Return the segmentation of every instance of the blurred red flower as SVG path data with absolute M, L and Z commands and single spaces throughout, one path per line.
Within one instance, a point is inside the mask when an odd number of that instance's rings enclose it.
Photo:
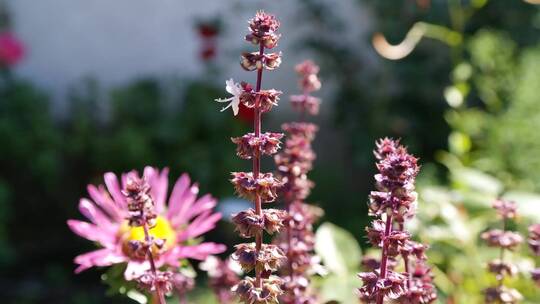
M 244 104 L 240 104 L 239 106 L 238 119 L 242 121 L 249 124 L 253 123 L 254 118 L 255 116 L 254 109 L 246 107 Z
M 20 62 L 24 56 L 25 51 L 24 46 L 20 40 L 14 35 L 10 32 L 2 32 L 0 35 L 0 66 L 12 66 Z

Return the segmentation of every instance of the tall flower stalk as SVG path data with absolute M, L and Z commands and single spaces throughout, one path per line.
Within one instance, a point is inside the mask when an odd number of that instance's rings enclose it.
M 414 217 L 416 211 L 417 199 L 414 182 L 419 170 L 416 158 L 408 153 L 405 147 L 401 146 L 398 141 L 386 138 L 377 142 L 377 148 L 374 153 L 378 161 L 376 165 L 379 173 L 375 175 L 377 191 L 372 191 L 370 195 L 369 214 L 377 218 L 367 230 L 367 237 L 372 245 L 381 248 L 381 258 L 379 263 L 369 263 L 380 266 L 372 271 L 360 273 L 359 277 L 363 280 L 363 285 L 359 290 L 360 299 L 365 303 L 373 303 L 382 304 L 386 298 L 397 303 L 432 303 L 436 298 L 436 293 L 432 283 L 431 269 L 425 263 L 426 259 L 425 252 L 428 246 L 412 241 L 410 233 L 405 230 L 407 221 Z M 398 272 L 394 269 L 398 256 L 402 256 L 404 272 Z
M 136 178 L 128 178 L 125 189 L 122 192 L 126 197 L 129 212 L 128 223 L 130 227 L 142 227 L 144 234 L 144 241 L 134 240 L 128 242 L 134 253 L 149 262 L 150 269 L 136 280 L 139 284 L 149 291 L 154 292 L 159 304 L 166 304 L 165 297 L 165 293 L 172 289 L 171 283 L 172 273 L 158 271 L 156 265 L 153 252 L 154 248 L 162 249 L 166 240 L 162 239 L 157 239 L 150 235 L 149 229 L 156 226 L 157 215 L 154 210 L 154 200 L 149 196 L 150 186 L 144 180 Z
M 490 287 L 484 290 L 485 298 L 485 303 L 518 303 L 523 299 L 522 295 L 515 289 L 504 286 L 504 278 L 516 275 L 518 271 L 517 267 L 511 263 L 507 261 L 506 255 L 507 251 L 513 251 L 523 242 L 523 238 L 519 233 L 508 230 L 509 221 L 513 219 L 517 216 L 517 206 L 513 201 L 497 200 L 492 205 L 502 220 L 502 229 L 493 229 L 486 232 L 482 233 L 481 238 L 486 242 L 488 246 L 499 248 L 499 258 L 488 262 L 488 271 L 496 275 L 497 286 Z
M 246 277 L 238 283 L 232 289 L 244 303 L 277 303 L 282 291 L 281 286 L 283 281 L 277 276 L 271 274 L 281 266 L 285 259 L 284 253 L 277 245 L 263 244 L 263 232 L 272 233 L 277 232 L 282 228 L 286 212 L 274 209 L 263 209 L 261 204 L 276 201 L 278 188 L 282 187 L 282 182 L 275 178 L 272 173 L 261 173 L 261 155 L 273 155 L 279 150 L 283 134 L 268 132 L 263 133 L 261 123 L 262 114 L 268 112 L 277 104 L 281 92 L 273 89 L 262 90 L 262 78 L 264 70 L 273 70 L 281 64 L 281 53 L 265 53 L 265 49 L 271 49 L 276 46 L 281 34 L 277 33 L 280 23 L 275 17 L 260 11 L 249 22 L 249 34 L 244 38 L 258 47 L 258 51 L 251 53 L 243 53 L 241 57 L 241 66 L 248 71 L 256 71 L 256 83 L 254 87 L 250 84 L 245 82 L 238 84 L 231 79 L 226 82 L 226 90 L 234 96 L 226 99 L 217 99 L 218 102 L 230 102 L 222 111 L 231 107 L 235 115 L 238 114 L 240 104 L 253 109 L 255 114 L 253 127 L 254 131 L 231 140 L 237 145 L 237 156 L 243 159 L 252 159 L 252 172 L 232 172 L 232 182 L 238 195 L 252 201 L 255 207 L 233 215 L 233 221 L 236 225 L 236 229 L 242 238 L 254 238 L 254 243 L 245 243 L 235 246 L 236 250 L 232 258 L 240 263 L 244 272 L 248 273 L 254 270 L 256 277 Z
M 285 276 L 284 294 L 280 299 L 282 303 L 293 304 L 300 304 L 316 303 L 316 299 L 309 287 L 310 283 L 309 275 L 319 263 L 312 253 L 314 248 L 314 241 L 313 224 L 321 215 L 323 211 L 304 202 L 314 185 L 307 177 L 307 173 L 312 169 L 315 154 L 311 148 L 311 144 L 317 130 L 317 125 L 302 121 L 285 124 L 281 127 L 288 134 L 284 150 L 274 157 L 280 179 L 284 182 L 284 186 L 280 189 L 287 208 L 288 217 L 286 221 L 286 229 L 277 239 L 277 243 L 286 254 L 288 262 L 286 267 L 282 267 L 282 272 Z M 318 112 L 320 100 L 309 94 L 320 89 L 321 83 L 318 78 L 319 67 L 309 60 L 296 65 L 296 72 L 300 75 L 299 85 L 302 90 L 302 95 L 294 95 L 290 97 L 293 108 L 300 113 L 301 121 L 307 113 L 315 116 Z

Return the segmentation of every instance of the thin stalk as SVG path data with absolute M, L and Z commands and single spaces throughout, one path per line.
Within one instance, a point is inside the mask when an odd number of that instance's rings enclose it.
M 292 228 L 291 230 L 292 219 L 289 218 L 289 221 L 288 221 L 286 233 L 287 233 L 287 259 L 289 271 L 289 275 L 292 279 L 293 275 L 293 265 L 291 253 L 292 243 Z M 290 215 L 292 202 L 289 201 L 287 204 L 287 213 Z
M 408 256 L 403 256 L 404 264 L 404 268 L 408 278 L 407 279 L 407 287 L 410 291 L 411 287 L 411 283 L 412 285 L 411 279 L 412 275 L 410 271 L 409 260 Z
M 383 242 L 382 254 L 380 272 L 380 278 L 385 280 L 387 273 L 388 250 L 388 244 L 389 246 L 388 240 L 387 242 L 389 236 L 392 231 L 392 215 L 387 215 L 385 230 L 385 232 Z M 383 304 L 384 299 L 384 295 L 383 294 L 379 294 L 377 298 L 377 304 Z
M 503 247 L 501 247 L 499 257 L 501 265 L 504 261 L 505 252 L 505 248 Z M 498 279 L 499 287 L 503 285 L 504 277 L 504 276 L 501 272 L 501 275 L 496 277 L 497 281 Z M 507 218 L 505 217 L 503 217 L 503 226 L 502 228 L 503 232 L 506 232 L 507 222 Z
M 152 273 L 153 273 L 154 277 L 157 277 L 157 271 L 151 248 L 153 247 L 149 246 L 151 247 L 147 250 L 147 254 L 151 269 Z M 143 213 L 144 222 L 143 227 L 145 238 L 145 242 L 148 244 L 152 244 L 152 242 L 147 224 L 147 222 L 146 218 Z M 159 304 L 166 304 L 166 303 L 163 292 L 161 290 L 160 286 L 156 284 L 154 287 L 155 287 L 156 295 L 159 301 Z
M 305 119 L 305 112 L 303 107 L 302 106 L 300 113 L 300 120 L 302 123 Z M 306 101 L 309 95 L 308 91 L 304 89 L 303 91 L 304 101 Z
M 401 254 L 404 264 L 404 270 L 406 274 L 407 272 L 407 286 L 409 290 L 410 290 L 412 282 L 411 281 L 412 273 L 411 275 L 409 261 L 408 255 Z M 399 227 L 400 231 L 404 231 L 404 223 L 399 223 Z
M 259 96 L 257 95 L 255 103 L 254 112 L 255 115 L 254 120 L 254 131 L 255 137 L 259 137 L 261 132 L 261 114 L 259 102 Z M 260 154 L 258 150 L 254 153 L 253 162 L 253 177 L 256 181 L 259 177 L 260 171 Z M 257 232 L 255 239 L 256 243 L 256 256 L 258 257 L 260 251 L 262 247 L 263 230 Z M 257 77 L 255 93 L 261 90 L 262 77 L 263 71 L 264 66 L 262 64 L 257 71 Z M 256 214 L 261 217 L 263 216 L 261 199 L 258 193 L 256 193 L 255 202 L 255 208 Z M 256 286 L 260 288 L 262 287 L 261 273 L 256 266 Z M 259 45 L 259 55 L 263 56 L 264 52 L 264 46 L 262 41 Z
M 292 242 L 292 221 L 293 220 L 289 219 L 286 229 L 287 241 L 287 258 L 289 274 L 289 275 L 292 279 L 294 274 L 293 271 L 293 266 L 292 251 L 291 249 L 293 245 Z M 287 214 L 291 215 L 291 207 L 294 200 L 294 199 L 290 200 L 287 200 L 286 204 Z M 301 122 L 305 121 L 305 111 L 302 109 L 299 114 L 299 121 Z M 308 94 L 307 90 L 303 90 L 304 99 L 306 99 L 308 95 Z

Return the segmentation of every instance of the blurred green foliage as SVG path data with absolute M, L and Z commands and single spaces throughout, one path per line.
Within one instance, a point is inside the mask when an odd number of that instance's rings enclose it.
M 360 270 L 360 263 L 362 252 L 359 245 L 352 234 L 346 230 L 326 221 L 320 225 L 316 232 L 316 244 L 315 253 L 320 257 L 329 274 L 317 277 L 313 280 L 315 288 L 318 294 L 318 298 L 321 303 L 328 303 L 332 301 L 338 301 L 338 303 L 354 303 L 358 301 L 355 291 L 359 285 L 359 280 L 357 274 Z
M 441 302 L 464 303 L 481 303 L 483 299 L 482 290 L 497 283 L 494 276 L 486 271 L 487 262 L 498 257 L 499 249 L 487 247 L 479 235 L 490 228 L 501 228 L 501 223 L 491 206 L 495 198 L 500 197 L 515 200 L 518 204 L 519 219 L 510 229 L 518 231 L 526 237 L 528 224 L 540 222 L 540 212 L 535 206 L 540 200 L 540 195 L 529 193 L 508 192 L 502 195 L 502 182 L 491 176 L 474 169 L 467 168 L 454 163 L 450 165 L 450 185 L 433 184 L 433 180 L 424 175 L 419 178 L 419 213 L 417 219 L 411 226 L 414 235 L 431 246 L 428 254 L 430 263 L 434 266 L 435 283 L 438 288 Z M 532 257 L 525 243 L 519 250 L 510 253 L 505 257 L 519 268 L 519 274 L 505 283 L 519 290 L 525 298 L 524 303 L 539 303 L 540 297 L 537 288 L 530 278 L 529 272 L 537 262 Z
M 100 88 L 95 81 L 89 80 L 72 89 L 69 98 L 68 114 L 57 118 L 51 111 L 47 96 L 31 84 L 19 79 L 7 77 L 0 82 L 0 144 L 3 148 L 0 157 L 0 266 L 3 272 L 11 278 L 6 289 L 9 298 L 17 299 L 17 303 L 52 300 L 66 294 L 73 299 L 73 303 L 82 303 L 86 293 L 94 304 L 97 300 L 89 294 L 94 291 L 78 290 L 83 282 L 101 290 L 96 272 L 71 281 L 73 268 L 68 262 L 76 255 L 92 249 L 92 245 L 78 238 L 69 231 L 65 223 L 68 218 L 80 218 L 77 209 L 78 199 L 85 195 L 87 183 L 102 183 L 102 173 L 109 171 L 119 173 L 134 169 L 140 170 L 146 165 L 171 168 L 170 179 L 176 178 L 183 172 L 189 173 L 193 180 L 200 182 L 201 190 L 219 197 L 230 196 L 232 192 L 228 180 L 228 172 L 241 166 L 235 157 L 223 157 L 222 151 L 230 152 L 233 146 L 227 139 L 233 134 L 241 134 L 248 126 L 230 115 L 222 115 L 211 101 L 222 94 L 222 89 L 206 81 L 182 81 L 175 79 L 173 83 L 185 83 L 182 88 L 174 84 L 166 85 L 154 79 L 143 79 L 108 92 Z M 221 230 L 209 235 L 213 240 L 229 238 Z M 27 292 L 27 284 L 33 284 L 35 292 Z
M 421 156 L 423 172 L 418 189 L 420 196 L 419 215 L 412 228 L 418 238 L 432 246 L 429 253 L 442 303 L 482 303 L 482 290 L 494 282 L 494 278 L 485 271 L 485 264 L 498 253 L 479 242 L 480 232 L 499 225 L 489 205 L 495 198 L 501 196 L 516 200 L 523 215 L 515 228 L 526 235 L 526 225 L 540 220 L 536 206 L 540 201 L 540 197 L 531 191 L 540 191 L 538 176 L 540 168 L 536 155 L 539 150 L 540 135 L 536 130 L 540 121 L 540 102 L 537 90 L 540 79 L 539 24 L 540 8 L 518 1 L 457 0 L 443 1 L 358 1 L 363 4 L 369 3 L 375 16 L 375 31 L 381 31 L 393 44 L 401 41 L 413 24 L 420 21 L 429 29 L 410 55 L 399 61 L 380 61 L 375 69 L 356 52 L 358 43 L 332 34 L 339 30 L 346 32 L 348 24 L 330 12 L 329 7 L 319 1 L 305 0 L 307 15 L 318 28 L 317 35 L 309 37 L 303 46 L 315 52 L 324 64 L 322 70 L 336 81 L 336 122 L 345 131 L 351 154 L 348 162 L 355 166 L 355 181 L 370 181 L 371 152 L 374 140 L 381 136 L 402 137 L 413 153 Z M 537 262 L 527 256 L 526 245 L 510 258 L 519 265 L 521 275 L 509 283 L 524 294 L 527 303 L 538 303 L 540 299 L 527 271 Z M 353 204 L 361 204 L 362 199 L 353 199 L 340 208 L 359 210 Z M 330 218 L 350 229 L 357 228 L 350 220 Z M 356 192 L 368 191 L 361 185 L 355 187 Z M 447 39 L 443 32 L 452 34 L 453 39 Z
M 358 0 L 358 11 L 348 13 L 373 16 L 372 29 L 360 37 L 351 37 L 351 23 L 344 19 L 326 1 L 304 0 L 298 14 L 302 16 L 302 22 L 308 20 L 312 33 L 299 40 L 296 47 L 311 50 L 322 65 L 323 78 L 333 81 L 335 92 L 331 102 L 335 103 L 335 121 L 347 146 L 344 162 L 349 170 L 345 177 L 356 182 L 343 188 L 345 199 L 338 210 L 327 210 L 328 219 L 341 224 L 349 230 L 359 231 L 367 219 L 343 218 L 339 210 L 362 214 L 367 214 L 364 202 L 371 187 L 373 169 L 371 152 L 373 143 L 378 137 L 389 136 L 401 138 L 413 153 L 420 156 L 424 164 L 432 162 L 433 178 L 444 181 L 447 175 L 436 157 L 438 151 L 449 149 L 465 164 L 492 174 L 503 181 L 505 187 L 533 190 L 539 187 L 538 174 L 540 167 L 534 156 L 540 138 L 534 127 L 540 107 L 534 91 L 538 84 L 537 53 L 540 34 L 540 11 L 538 7 L 521 1 L 486 0 L 414 1 L 386 1 Z M 397 43 L 403 39 L 411 27 L 419 22 L 430 29 L 410 55 L 399 61 L 390 61 L 364 50 L 370 47 L 372 32 L 382 32 L 391 43 Z

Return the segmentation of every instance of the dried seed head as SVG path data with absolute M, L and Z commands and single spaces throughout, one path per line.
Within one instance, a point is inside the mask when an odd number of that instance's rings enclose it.
M 535 268 L 537 269 L 533 269 L 530 273 L 531 273 L 531 278 L 540 288 L 540 268 Z
M 484 298 L 486 303 L 494 303 L 492 304 L 498 303 L 513 304 L 517 303 L 523 299 L 523 296 L 515 289 L 507 287 L 503 285 L 504 286 L 494 287 L 488 288 L 484 290 Z
M 494 209 L 496 209 L 498 214 L 504 219 L 512 219 L 516 217 L 517 213 L 517 206 L 516 202 L 499 199 L 497 199 L 492 205 Z
M 262 244 L 261 250 L 257 252 L 255 245 L 255 243 L 243 243 L 235 246 L 236 250 L 231 257 L 234 260 L 240 264 L 244 272 L 249 272 L 254 269 L 261 272 L 269 273 L 278 269 L 285 259 L 283 251 L 278 247 L 276 245 Z
M 256 287 L 254 278 L 247 277 L 232 288 L 232 290 L 244 303 L 257 304 L 268 304 L 279 303 L 278 298 L 283 292 L 281 288 L 283 281 L 279 277 L 275 276 L 270 276 L 262 280 L 262 288 Z
M 246 159 L 250 159 L 254 156 L 256 152 L 260 154 L 272 155 L 277 152 L 280 148 L 281 143 L 281 139 L 284 135 L 281 133 L 275 133 L 268 132 L 260 134 L 257 138 L 254 133 L 249 133 L 241 137 L 231 138 L 233 143 L 237 144 L 237 155 L 241 158 Z
M 246 211 L 242 211 L 234 215 L 232 219 L 236 226 L 236 229 L 239 233 L 241 237 L 248 238 L 254 237 L 258 232 L 264 229 L 266 231 L 270 234 L 280 231 L 284 224 L 283 223 L 287 216 L 287 211 L 275 209 L 266 209 L 262 210 L 262 216 L 258 216 L 253 208 Z
M 308 93 L 319 90 L 321 87 L 321 83 L 318 77 L 319 68 L 312 60 L 307 60 L 295 66 L 295 70 L 301 77 L 299 81 L 299 86 L 304 92 Z
M 481 238 L 486 242 L 488 246 L 493 247 L 498 247 L 513 250 L 523 242 L 523 237 L 519 234 L 515 232 L 509 231 L 505 231 L 497 229 L 493 229 L 486 232 L 482 233 Z
M 253 172 L 231 172 L 233 177 L 231 181 L 235 187 L 236 192 L 242 197 L 254 201 L 257 195 L 264 202 L 273 202 L 277 197 L 277 189 L 281 187 L 284 183 L 273 177 L 273 173 L 265 173 L 260 175 L 258 179 L 253 179 Z
M 529 235 L 528 244 L 534 255 L 539 256 L 540 256 L 540 224 L 534 224 L 529 227 Z
M 146 224 L 150 227 L 154 227 L 157 216 L 154 209 L 154 202 L 149 194 L 150 190 L 150 187 L 148 183 L 142 179 L 131 177 L 127 180 L 125 188 L 122 192 L 126 197 L 129 214 L 128 220 L 130 226 L 142 226 Z

